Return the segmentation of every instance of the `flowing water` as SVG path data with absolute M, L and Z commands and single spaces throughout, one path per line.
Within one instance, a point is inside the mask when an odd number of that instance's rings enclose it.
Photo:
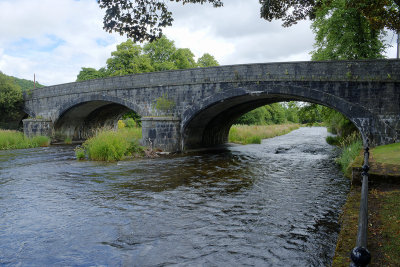
M 334 164 L 335 150 L 323 140 L 327 134 L 326 128 L 301 128 L 284 136 L 263 140 L 262 145 L 232 146 L 218 151 L 195 153 L 152 159 L 142 159 L 115 163 L 81 162 L 74 159 L 73 147 L 56 147 L 6 151 L 0 151 L 0 265 L 11 266 L 209 266 L 325 266 L 330 264 L 333 254 L 339 229 L 338 216 L 349 189 L 349 183 Z

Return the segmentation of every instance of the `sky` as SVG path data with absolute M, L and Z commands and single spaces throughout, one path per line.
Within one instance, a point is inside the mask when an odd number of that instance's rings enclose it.
M 105 66 L 106 61 L 116 49 L 116 45 L 127 40 L 115 32 L 111 34 L 103 31 L 103 22 L 104 10 L 100 9 L 96 0 L 0 0 L 0 71 L 8 75 L 31 80 L 36 74 L 36 80 L 45 85 L 50 85 L 74 82 L 82 67 L 100 68 Z M 280 21 L 268 22 L 260 18 L 259 13 L 260 4 L 258 0 L 225 0 L 223 8 L 214 8 L 210 5 L 187 5 L 183 6 L 179 3 L 168 3 L 175 19 L 172 26 L 163 31 L 169 39 L 174 40 L 177 48 L 190 48 L 197 58 L 206 53 L 212 54 L 221 65 L 310 60 L 310 53 L 313 49 L 314 37 L 309 21 L 303 21 L 289 28 L 282 27 Z M 387 50 L 387 57 L 392 58 L 396 57 L 396 37 L 389 31 L 387 39 L 393 46 Z

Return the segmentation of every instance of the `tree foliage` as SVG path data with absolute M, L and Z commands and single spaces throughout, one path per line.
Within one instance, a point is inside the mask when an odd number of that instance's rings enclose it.
M 0 117 L 3 122 L 10 120 L 15 120 L 20 114 L 22 107 L 23 100 L 21 87 L 15 83 L 13 79 L 7 76 L 0 72 Z
M 106 77 L 105 69 L 103 68 L 99 70 L 97 70 L 93 68 L 88 68 L 82 67 L 82 68 L 77 77 L 76 81 L 83 81 L 93 79 L 103 78 Z
M 200 67 L 208 67 L 217 66 L 219 65 L 218 61 L 214 58 L 215 57 L 209 54 L 210 53 L 205 53 L 204 55 L 197 60 L 197 65 Z
M 314 60 L 369 59 L 383 58 L 383 54 L 385 47 L 383 40 L 384 34 L 383 30 L 378 30 L 373 28 L 369 20 L 357 9 L 346 4 L 348 0 L 329 0 L 329 4 L 323 4 L 315 15 L 315 19 L 312 24 L 312 28 L 316 36 L 316 42 L 314 46 L 316 50 L 312 52 L 312 59 Z
M 173 19 L 172 14 L 168 9 L 167 4 L 162 0 L 98 0 L 99 6 L 107 11 L 104 18 L 104 29 L 109 32 L 117 32 L 122 35 L 125 34 L 130 38 L 137 42 L 141 42 L 147 40 L 152 41 L 162 36 L 162 27 L 171 26 Z M 174 0 L 177 2 L 182 2 L 182 4 L 195 3 L 209 3 L 216 7 L 222 6 L 222 1 L 218 0 Z
M 81 81 L 107 77 L 149 72 L 192 68 L 203 67 L 218 66 L 218 63 L 213 56 L 207 53 L 200 57 L 196 63 L 195 56 L 189 48 L 176 48 L 175 43 L 164 36 L 159 39 L 141 46 L 135 43 L 130 39 L 118 45 L 116 51 L 111 52 L 111 57 L 107 59 L 106 66 L 98 70 L 91 68 L 83 67 L 77 77 L 77 81 Z
M 383 0 L 326 0 L 321 2 L 319 9 L 315 14 L 315 18 L 312 24 L 312 28 L 316 35 L 315 49 L 312 53 L 312 60 L 338 60 L 361 59 L 370 59 L 383 58 L 383 54 L 385 47 L 383 40 L 384 34 L 383 27 L 387 25 L 377 23 L 389 14 L 382 10 L 390 7 L 388 13 L 398 9 L 399 5 L 393 1 Z M 335 110 L 326 107 L 322 107 L 315 105 L 310 105 L 306 114 L 321 114 L 324 121 L 330 131 L 339 135 L 346 136 L 357 130 L 353 123 L 342 114 Z M 375 17 L 372 18 L 373 13 Z
M 118 76 L 130 74 L 150 72 L 154 70 L 150 59 L 147 55 L 143 55 L 143 50 L 141 46 L 134 43 L 132 40 L 128 39 L 127 41 L 117 45 L 117 50 L 111 53 L 111 57 L 107 61 L 107 71 L 110 76 Z
M 140 42 L 147 40 L 152 41 L 162 36 L 162 28 L 172 25 L 173 20 L 173 16 L 164 0 L 98 0 L 99 6 L 106 10 L 104 18 L 104 29 L 109 32 L 117 32 L 122 35 L 126 35 L 135 41 Z M 260 4 L 260 16 L 267 21 L 278 20 L 282 20 L 283 26 L 287 27 L 297 23 L 298 21 L 308 19 L 314 20 L 318 11 L 324 6 L 328 5 L 335 0 L 259 0 Z M 346 8 L 353 8 L 359 11 L 363 16 L 369 20 L 374 29 L 379 30 L 386 28 L 396 31 L 400 31 L 400 0 L 346 0 Z M 223 6 L 223 0 L 171 0 L 169 1 L 181 2 L 183 5 L 197 3 L 207 3 L 211 4 L 215 7 L 219 7 Z
M 285 104 L 281 103 L 274 103 L 272 104 L 266 105 L 255 109 L 241 116 L 235 123 L 245 125 L 260 125 L 281 124 L 287 122 L 291 122 L 295 123 L 299 122 L 298 117 L 290 114 L 297 113 L 297 106 L 294 104 L 294 105 L 286 103 Z M 295 102 L 288 102 L 293 103 Z
M 18 78 L 10 76 L 9 77 L 13 79 L 15 83 L 19 85 L 21 87 L 22 91 L 26 91 L 27 90 L 35 88 L 33 87 L 40 88 L 45 86 L 41 84 L 37 81 L 34 84 L 34 81 L 23 79 Z

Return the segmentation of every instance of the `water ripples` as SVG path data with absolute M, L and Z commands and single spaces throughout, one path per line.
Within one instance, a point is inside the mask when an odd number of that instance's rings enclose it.
M 30 265 L 34 266 L 63 265 L 162 266 L 314 266 L 329 265 L 334 250 L 338 228 L 338 215 L 348 190 L 348 182 L 334 165 L 332 161 L 335 152 L 325 142 L 326 130 L 322 128 L 302 128 L 287 135 L 263 141 L 262 145 L 233 146 L 218 152 L 191 153 L 168 158 L 146 159 L 114 163 L 78 162 L 73 159 L 72 147 L 61 147 L 8 151 L 0 151 L 0 265 Z

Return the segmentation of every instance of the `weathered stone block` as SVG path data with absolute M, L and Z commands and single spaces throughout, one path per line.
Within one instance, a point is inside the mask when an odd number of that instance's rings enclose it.
M 46 136 L 51 137 L 53 132 L 53 124 L 51 120 L 37 119 L 24 119 L 23 122 L 24 130 L 24 134 L 29 137 L 38 136 Z
M 180 124 L 180 119 L 173 117 L 142 117 L 142 145 L 149 146 L 156 149 L 160 149 L 164 151 L 174 152 L 182 150 L 181 149 Z

